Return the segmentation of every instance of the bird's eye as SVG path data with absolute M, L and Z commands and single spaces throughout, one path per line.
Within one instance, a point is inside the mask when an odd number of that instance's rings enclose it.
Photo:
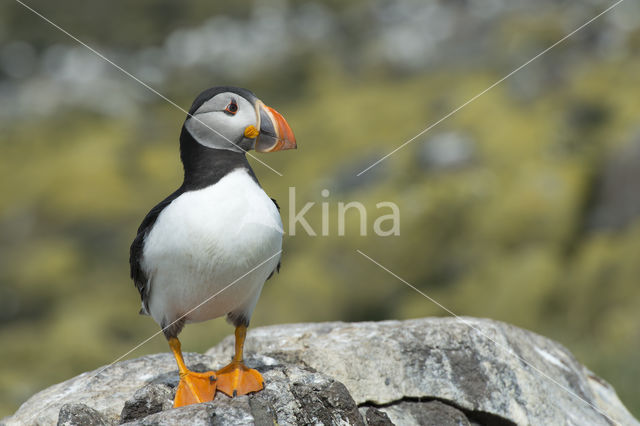
M 238 110 L 238 106 L 235 100 L 232 100 L 227 106 L 224 111 L 226 111 L 224 112 L 231 115 L 235 115 L 236 114 Z

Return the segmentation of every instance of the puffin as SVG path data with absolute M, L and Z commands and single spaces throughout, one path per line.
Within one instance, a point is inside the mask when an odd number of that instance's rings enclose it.
M 179 140 L 180 156 L 184 171 L 184 178 L 181 186 L 149 211 L 142 221 L 130 249 L 130 265 L 131 277 L 141 297 L 141 314 L 149 315 L 159 324 L 177 363 L 180 378 L 174 401 L 174 407 L 212 401 L 218 391 L 232 397 L 260 391 L 264 388 L 263 378 L 257 370 L 249 368 L 243 363 L 243 348 L 248 325 L 264 284 L 279 269 L 282 250 L 283 227 L 277 203 L 266 194 L 246 158 L 248 150 L 264 153 L 297 148 L 295 137 L 290 127 L 281 114 L 258 99 L 250 90 L 234 87 L 213 87 L 199 94 L 192 105 L 183 124 Z M 220 370 L 201 373 L 189 370 L 184 361 L 178 336 L 185 324 L 210 320 L 224 315 L 235 328 L 235 355 L 230 363 Z

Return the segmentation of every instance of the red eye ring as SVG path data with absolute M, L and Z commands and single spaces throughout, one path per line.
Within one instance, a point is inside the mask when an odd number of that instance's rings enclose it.
M 224 111 L 229 114 L 231 115 L 235 115 L 236 114 L 238 110 L 238 106 L 235 100 L 232 100 L 227 106 Z

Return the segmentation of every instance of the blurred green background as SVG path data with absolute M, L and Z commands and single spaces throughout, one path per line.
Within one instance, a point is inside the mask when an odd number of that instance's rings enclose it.
M 299 150 L 259 157 L 283 174 L 282 178 L 250 159 L 266 191 L 279 201 L 287 230 L 289 213 L 288 187 L 296 187 L 296 207 L 315 201 L 306 217 L 318 234 L 321 227 L 321 201 L 330 203 L 330 236 L 309 237 L 299 226 L 295 236 L 286 236 L 282 272 L 266 285 L 251 325 L 313 321 L 402 319 L 447 314 L 355 252 L 363 251 L 459 315 L 489 317 L 527 328 L 565 344 L 578 359 L 615 386 L 622 400 L 636 416 L 640 415 L 640 54 L 640 3 L 628 0 L 360 177 L 356 174 L 613 3 L 602 1 L 451 0 L 443 1 L 256 1 L 252 2 L 164 1 L 31 0 L 27 3 L 187 109 L 200 89 L 226 83 L 249 88 L 288 119 L 298 138 Z M 176 141 L 185 115 L 15 2 L 0 3 L 0 402 L 0 417 L 10 414 L 34 391 L 110 362 L 159 329 L 150 318 L 138 316 L 139 297 L 128 275 L 128 249 L 141 219 L 153 205 L 174 190 L 182 181 Z M 233 330 L 222 319 L 187 327 L 181 338 L 186 351 L 204 351 Z M 376 237 L 372 231 L 379 201 L 395 201 L 401 210 L 401 236 Z M 337 237 L 337 202 L 360 201 L 367 207 L 369 236 L 360 236 L 356 212 L 348 216 L 346 237 Z M 168 350 L 160 335 L 133 353 L 129 357 Z

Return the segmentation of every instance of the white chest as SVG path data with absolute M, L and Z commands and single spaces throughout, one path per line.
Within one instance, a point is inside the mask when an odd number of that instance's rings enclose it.
M 162 211 L 145 241 L 142 266 L 150 279 L 151 290 L 150 312 L 157 321 L 184 313 L 233 282 L 238 281 L 203 309 L 190 316 L 190 320 L 197 321 L 223 315 L 242 305 L 249 298 L 261 289 L 262 285 L 277 263 L 279 256 L 274 257 L 249 275 L 239 278 L 281 250 L 283 230 L 279 212 L 271 200 L 243 168 L 232 172 L 210 187 L 182 194 Z

